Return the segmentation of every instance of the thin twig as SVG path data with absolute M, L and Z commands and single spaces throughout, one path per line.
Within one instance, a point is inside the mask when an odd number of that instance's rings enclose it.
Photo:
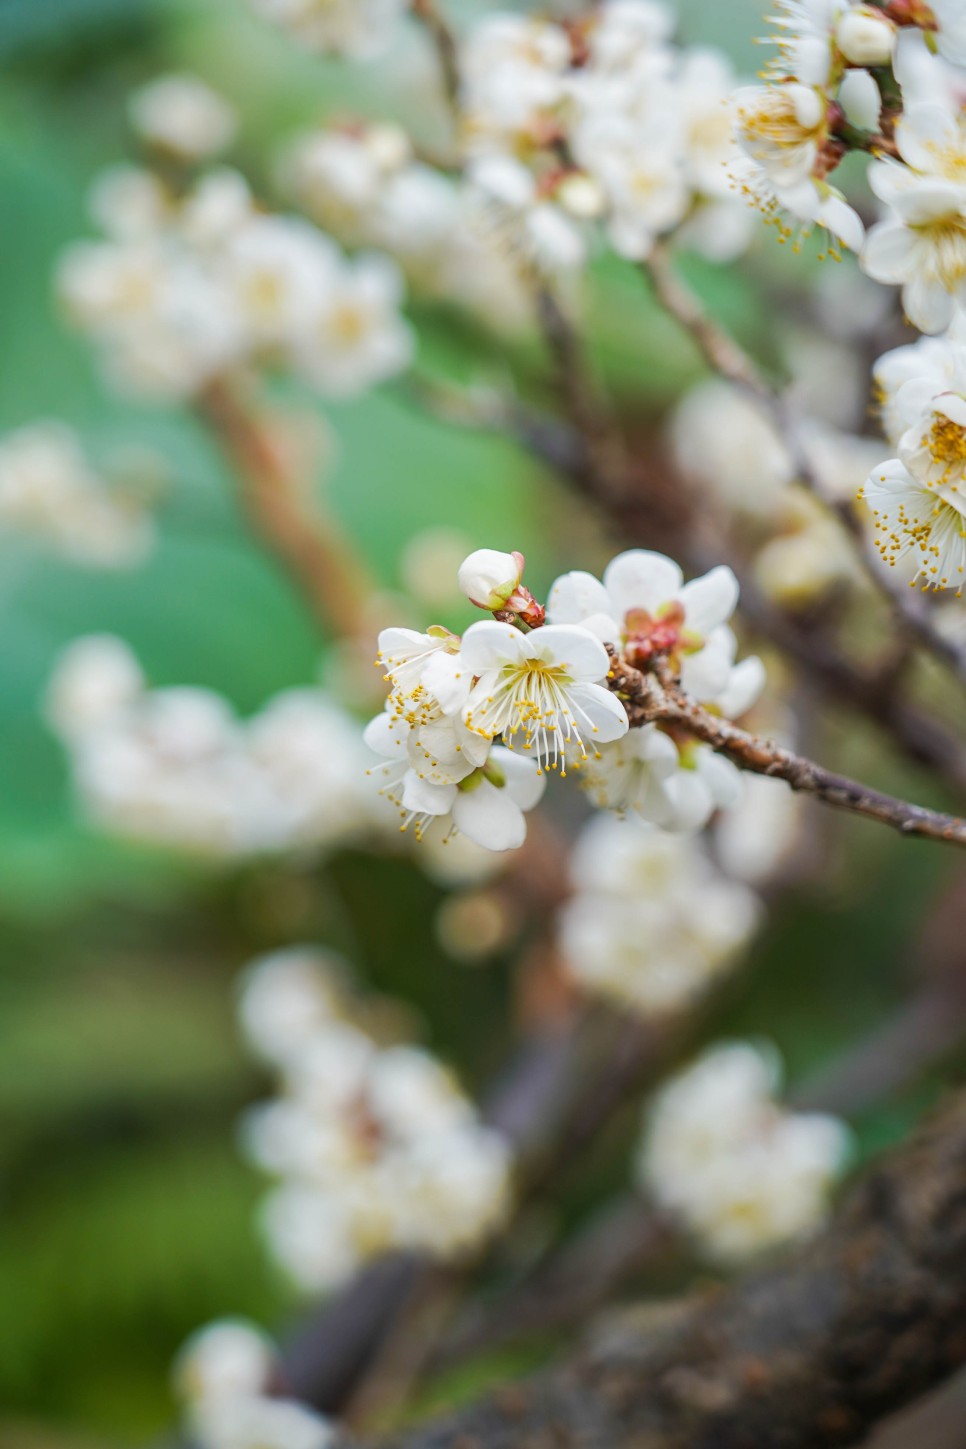
M 758 403 L 775 428 L 789 456 L 798 481 L 836 515 L 852 539 L 874 586 L 883 594 L 896 618 L 921 644 L 953 670 L 961 681 L 966 683 L 966 647 L 940 633 L 928 607 L 908 586 L 884 570 L 877 550 L 852 502 L 836 495 L 823 478 L 804 439 L 802 425 L 787 396 L 775 389 L 740 345 L 709 316 L 700 301 L 682 279 L 667 248 L 657 247 L 644 266 L 659 301 L 690 335 L 712 370 L 744 391 Z
M 657 722 L 669 725 L 705 743 L 748 772 L 785 780 L 794 790 L 807 793 L 836 808 L 885 823 L 906 836 L 919 836 L 966 847 L 966 820 L 906 802 L 827 769 L 771 741 L 752 734 L 710 712 L 683 693 L 667 669 L 659 675 L 638 671 L 621 660 L 609 645 L 611 655 L 610 688 L 623 699 L 632 727 Z
M 210 383 L 198 400 L 198 411 L 237 472 L 240 501 L 257 536 L 266 543 L 288 570 L 323 627 L 340 638 L 354 639 L 366 625 L 366 605 L 375 590 L 357 554 L 331 518 L 326 516 L 314 501 L 311 505 L 276 435 L 226 378 Z
M 734 558 L 717 542 L 713 549 L 681 534 L 677 556 L 693 572 L 703 572 L 721 562 L 728 563 L 739 578 L 742 614 L 754 631 L 796 662 L 829 702 L 861 714 L 885 734 L 909 760 L 936 773 L 966 799 L 966 751 L 961 743 L 933 717 L 900 698 L 879 672 L 872 673 L 856 664 L 810 622 L 776 608 Z M 576 486 L 592 502 L 603 509 L 628 546 L 648 544 L 645 511 L 629 478 L 625 489 L 612 495 L 601 486 L 597 472 L 590 466 L 579 434 L 572 424 L 521 405 L 517 400 L 488 395 L 480 400 L 436 380 L 421 378 L 410 384 L 408 395 L 438 418 L 455 426 L 506 435 Z
M 435 46 L 446 99 L 456 125 L 460 125 L 460 93 L 461 85 L 457 41 L 448 23 L 435 0 L 411 0 L 411 13 L 427 30 Z

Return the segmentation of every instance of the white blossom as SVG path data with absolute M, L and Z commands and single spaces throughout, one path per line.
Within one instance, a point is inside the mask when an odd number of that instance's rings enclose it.
M 324 952 L 313 962 L 309 947 L 256 964 L 242 998 L 243 1023 L 257 1050 L 277 1063 L 281 1074 L 281 1095 L 249 1111 L 243 1122 L 243 1143 L 254 1162 L 281 1180 L 265 1202 L 262 1219 L 272 1252 L 306 1291 L 328 1291 L 345 1281 L 364 1260 L 393 1249 L 422 1251 L 446 1259 L 472 1248 L 498 1226 L 508 1203 L 510 1156 L 503 1139 L 483 1125 L 453 1076 L 427 1051 L 408 1045 L 377 1046 Z
M 559 924 L 561 947 L 571 975 L 584 989 L 605 996 L 648 1016 L 681 1010 L 725 972 L 754 932 L 759 916 L 758 901 L 745 886 L 732 883 L 717 871 L 697 840 L 665 833 L 642 822 L 600 816 L 584 828 L 570 861 L 575 894 L 562 911 Z
M 649 1112 L 637 1166 L 639 1184 L 664 1209 L 681 1222 L 708 1256 L 730 1266 L 754 1255 L 813 1233 L 824 1220 L 833 1186 L 845 1168 L 850 1149 L 850 1134 L 842 1123 L 829 1115 L 792 1113 L 776 1101 L 781 1066 L 775 1052 L 743 1042 L 713 1048 L 663 1088 Z
M 360 726 L 320 690 L 297 691 L 277 697 L 249 722 L 240 721 L 223 698 L 208 690 L 189 688 L 147 689 L 133 657 L 118 640 L 77 640 L 55 669 L 48 691 L 48 716 L 68 748 L 75 790 L 86 814 L 102 828 L 118 834 L 218 859 L 242 858 L 268 851 L 328 850 L 379 827 L 379 819 L 365 781 L 366 754 Z
M 683 689 L 697 700 L 713 701 L 728 687 L 738 643 L 727 623 L 738 600 L 738 585 L 732 570 L 722 566 L 685 585 L 680 567 L 664 555 L 644 550 L 630 550 L 611 560 L 601 581 L 579 570 L 562 576 L 551 586 L 547 615 L 552 624 L 582 626 L 606 643 L 619 646 L 629 662 L 640 667 L 656 657 L 667 656 L 679 674 Z
M 602 685 L 610 666 L 604 646 L 585 628 L 550 624 L 525 635 L 510 625 L 484 620 L 471 626 L 463 637 L 460 654 L 463 665 L 476 679 L 463 712 L 468 727 L 486 741 L 501 736 L 505 745 L 531 753 L 539 769 L 565 767 L 566 760 L 583 761 L 597 744 L 621 738 L 628 730 L 627 715 L 616 697 Z
M 173 74 L 158 78 L 134 93 L 130 103 L 132 122 L 140 138 L 150 144 L 189 162 L 202 160 L 221 152 L 233 139 L 237 126 L 237 118 L 231 106 L 196 76 L 184 74 Z
M 880 8 L 870 5 L 858 4 L 849 6 L 838 21 L 835 32 L 835 38 L 839 51 L 850 64 L 862 67 L 887 65 L 891 60 L 896 42 L 896 29 Z
M 458 583 L 461 590 L 471 602 L 484 609 L 493 610 L 504 608 L 521 583 L 524 564 L 523 554 L 517 553 L 505 553 L 490 549 L 479 549 L 464 558 L 458 569 Z
M 111 489 L 95 472 L 86 459 L 78 436 L 65 424 L 48 421 L 23 426 L 0 439 L 0 535 L 7 532 L 35 539 L 78 563 L 103 567 L 130 566 L 142 561 L 152 546 L 154 534 L 145 503 L 120 489 Z
M 956 303 L 966 303 L 966 127 L 960 114 L 938 104 L 923 104 L 910 107 L 898 121 L 895 139 L 902 161 L 880 160 L 869 167 L 869 183 L 887 209 L 886 219 L 877 224 L 870 233 L 861 257 L 863 268 L 876 280 L 903 286 L 903 305 L 909 319 L 924 332 L 936 333 L 950 325 Z
M 354 59 L 369 59 L 385 51 L 392 42 L 397 23 L 405 11 L 406 0 L 249 0 L 256 13 L 289 31 L 311 50 L 344 55 Z
M 373 254 L 344 265 L 332 280 L 332 285 L 316 299 L 305 299 L 292 337 L 294 364 L 309 383 L 325 396 L 342 398 L 356 396 L 405 369 L 414 355 L 414 335 L 399 312 L 403 290 L 402 276 L 389 258 Z

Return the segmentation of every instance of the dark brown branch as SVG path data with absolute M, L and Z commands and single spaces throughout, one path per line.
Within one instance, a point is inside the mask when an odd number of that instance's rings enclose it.
M 966 847 L 966 820 L 906 802 L 836 773 L 771 741 L 756 736 L 709 711 L 685 696 L 665 670 L 663 678 L 631 668 L 608 647 L 613 661 L 608 681 L 613 691 L 624 701 L 632 727 L 654 722 L 670 725 L 707 744 L 746 771 L 787 781 L 792 789 L 815 796 L 828 805 L 884 823 L 907 836 L 918 836 Z
M 886 1158 L 854 1191 L 826 1232 L 798 1254 L 665 1315 L 631 1313 L 563 1368 L 497 1391 L 453 1417 L 417 1429 L 392 1442 L 400 1449 L 761 1449 L 827 1449 L 852 1443 L 884 1417 L 915 1399 L 966 1361 L 966 1102 L 960 1096 L 923 1128 L 910 1145 Z

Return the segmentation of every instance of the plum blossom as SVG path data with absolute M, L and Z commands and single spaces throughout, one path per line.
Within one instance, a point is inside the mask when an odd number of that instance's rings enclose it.
M 569 972 L 584 990 L 601 995 L 648 1017 L 678 1011 L 702 994 L 725 972 L 754 933 L 759 917 L 758 899 L 745 886 L 731 882 L 714 866 L 698 840 L 665 832 L 639 820 L 600 816 L 583 828 L 569 864 L 575 892 L 559 917 L 560 942 Z M 693 909 L 696 898 L 703 902 L 700 912 Z
M 683 1225 L 708 1257 L 725 1265 L 737 1265 L 762 1252 L 811 1235 L 824 1221 L 833 1187 L 847 1165 L 852 1143 L 847 1127 L 836 1118 L 822 1114 L 791 1112 L 779 1103 L 780 1059 L 771 1048 L 737 1041 L 714 1047 L 665 1086 L 649 1110 L 637 1163 L 637 1178 L 642 1189 Z
M 861 259 L 864 270 L 876 280 L 902 286 L 903 306 L 909 319 L 925 333 L 938 333 L 950 325 L 956 305 L 966 303 L 966 125 L 961 114 L 939 104 L 918 104 L 910 107 L 897 124 L 895 140 L 902 160 L 880 160 L 869 167 L 869 184 L 887 209 L 887 216 L 870 231 Z
M 499 735 L 509 749 L 521 749 L 533 757 L 539 770 L 560 768 L 565 772 L 567 760 L 576 765 L 588 758 L 588 749 L 622 737 L 628 731 L 627 715 L 619 701 L 601 684 L 609 672 L 609 660 L 601 642 L 585 628 L 551 624 L 526 634 L 496 621 L 473 624 L 463 637 L 460 659 L 475 679 L 462 715 L 468 727 L 484 739 L 492 740 Z
M 185 74 L 173 74 L 158 78 L 135 93 L 130 102 L 131 117 L 135 130 L 143 141 L 184 161 L 195 162 L 214 156 L 230 144 L 237 130 L 237 117 L 232 107 L 197 77 Z
M 268 21 L 290 31 L 295 38 L 313 51 L 343 55 L 353 59 L 370 59 L 385 51 L 391 43 L 397 23 L 405 12 L 406 0 L 249 0 L 254 11 Z
M 525 559 L 521 553 L 505 553 L 487 548 L 475 551 L 464 559 L 458 570 L 458 583 L 460 589 L 472 603 L 489 611 L 505 608 L 521 583 Z
M 65 557 L 86 565 L 108 568 L 127 567 L 141 562 L 149 552 L 155 536 L 146 500 L 138 497 L 135 491 L 111 487 L 88 462 L 78 436 L 67 425 L 52 420 L 22 426 L 0 439 L 0 536 L 11 534 L 35 539 Z
M 282 1398 L 273 1392 L 279 1357 L 273 1344 L 255 1324 L 242 1319 L 223 1319 L 207 1325 L 191 1336 L 177 1356 L 173 1373 L 175 1389 L 183 1405 L 193 1441 L 202 1449 L 326 1449 L 335 1441 L 334 1429 L 326 1419 L 294 1400 Z
M 631 550 L 617 556 L 606 568 L 602 582 L 580 570 L 560 576 L 551 587 L 546 615 L 552 624 L 580 625 L 604 642 L 620 647 L 629 663 L 641 668 L 657 657 L 667 657 L 680 676 L 683 689 L 697 700 L 714 701 L 727 687 L 731 680 L 737 643 L 728 623 L 738 599 L 738 583 L 732 571 L 722 566 L 686 584 L 679 566 L 666 556 L 646 550 Z
M 910 347 L 898 349 L 879 359 L 875 373 L 882 393 L 884 426 L 898 456 L 872 468 L 861 495 L 872 510 L 876 543 L 888 564 L 900 566 L 913 583 L 936 589 L 954 588 L 959 595 L 966 579 L 966 349 L 959 328 L 944 339 L 927 338 Z
M 242 1122 L 242 1138 L 248 1157 L 279 1181 L 265 1203 L 262 1220 L 271 1250 L 303 1290 L 325 1293 L 346 1280 L 362 1262 L 394 1249 L 425 1252 L 442 1259 L 455 1257 L 486 1239 L 502 1219 L 509 1200 L 510 1153 L 501 1136 L 484 1126 L 452 1075 L 427 1051 L 407 1044 L 379 1045 L 367 1029 L 364 1004 L 350 997 L 343 969 L 325 953 L 305 948 L 255 961 L 246 974 L 240 1004 L 243 1025 L 257 1050 L 276 1065 L 280 1079 L 278 1096 L 249 1110 Z M 298 1013 L 298 1000 L 309 1002 L 311 1017 Z

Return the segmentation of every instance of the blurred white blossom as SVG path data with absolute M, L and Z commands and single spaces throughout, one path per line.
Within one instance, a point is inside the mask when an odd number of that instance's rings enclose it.
M 341 1284 L 368 1258 L 395 1249 L 411 1249 L 446 1259 L 472 1249 L 498 1226 L 508 1205 L 510 1153 L 503 1139 L 480 1123 L 476 1111 L 453 1077 L 427 1051 L 408 1045 L 379 1046 L 366 1031 L 327 955 L 304 948 L 264 958 L 250 966 L 239 1001 L 243 1026 L 257 1051 L 270 1057 L 280 1073 L 280 1096 L 250 1110 L 243 1122 L 243 1139 L 250 1158 L 281 1180 L 264 1204 L 263 1226 L 273 1253 L 303 1290 L 324 1293 Z
M 781 1066 L 775 1052 L 746 1042 L 715 1046 L 661 1090 L 649 1114 L 637 1166 L 640 1187 L 688 1230 L 704 1253 L 723 1264 L 736 1265 L 759 1253 L 811 1234 L 822 1224 L 832 1190 L 847 1164 L 851 1142 L 849 1131 L 836 1117 L 790 1112 L 777 1101 Z
M 754 934 L 760 915 L 758 900 L 744 885 L 731 882 L 713 865 L 702 844 L 690 838 L 668 834 L 642 822 L 600 816 L 584 827 L 572 854 L 570 868 L 574 894 L 561 913 L 559 927 L 561 948 L 571 976 L 584 988 L 647 1015 L 681 1010 L 725 972 Z
M 143 561 L 155 538 L 147 502 L 133 490 L 110 485 L 89 465 L 76 432 L 63 423 L 47 421 L 24 426 L 0 438 L 0 532 L 31 537 L 78 563 L 100 567 L 128 567 Z

